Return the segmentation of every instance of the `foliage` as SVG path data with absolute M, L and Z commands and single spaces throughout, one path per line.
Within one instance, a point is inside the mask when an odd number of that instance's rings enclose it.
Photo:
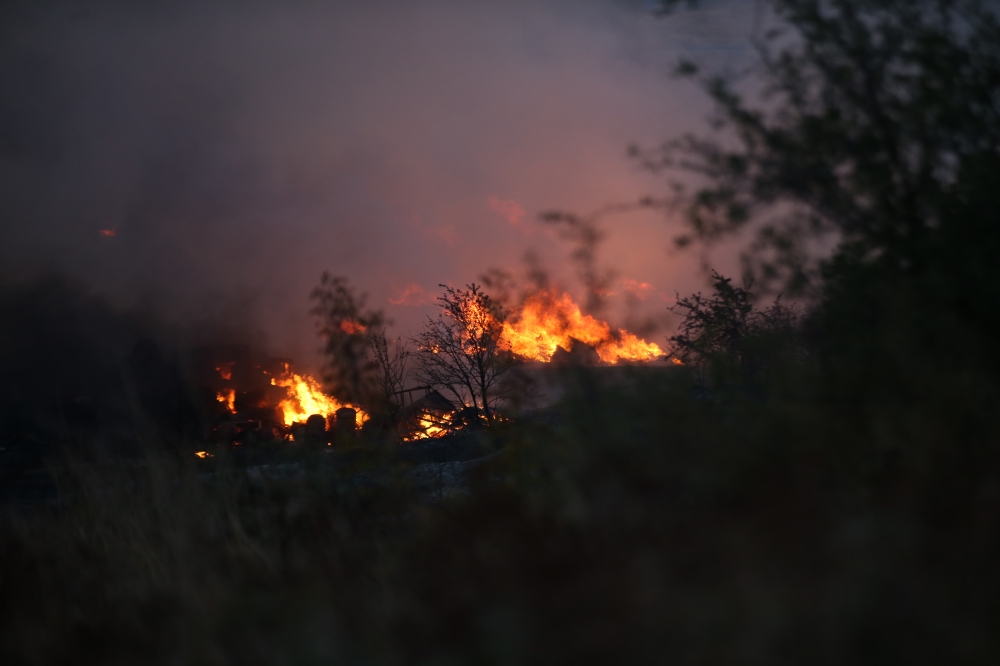
M 0 518 L 0 654 L 5 664 L 135 663 L 204 663 L 236 661 L 251 664 L 350 658 L 349 647 L 336 633 L 351 629 L 340 622 L 367 624 L 377 616 L 382 593 L 376 580 L 359 574 L 387 565 L 383 544 L 394 527 L 386 520 L 408 496 L 403 483 L 364 493 L 329 492 L 335 474 L 300 451 L 264 466 L 240 469 L 219 458 L 198 470 L 188 462 L 154 455 L 130 464 L 112 458 L 86 464 L 70 460 L 53 467 L 61 495 L 58 511 L 40 505 L 22 515 L 7 510 Z M 340 601 L 331 608 L 329 594 L 334 588 Z M 374 516 L 383 521 L 377 529 L 371 522 Z
M 704 298 L 700 292 L 684 298 L 677 297 L 676 304 L 668 309 L 677 314 L 683 315 L 683 319 L 678 328 L 679 333 L 669 339 L 684 362 L 706 359 L 713 355 L 727 352 L 739 356 L 743 340 L 751 334 L 754 309 L 748 283 L 743 288 L 732 285 L 732 278 L 726 278 L 713 271 L 712 276 L 713 297 Z
M 336 277 L 324 272 L 319 285 L 310 295 L 315 304 L 311 312 L 318 320 L 319 332 L 324 341 L 323 351 L 327 358 L 325 379 L 333 395 L 347 402 L 362 404 L 369 402 L 373 392 L 373 374 L 379 371 L 377 362 L 373 362 L 369 355 L 369 350 L 373 344 L 373 335 L 385 335 L 380 331 L 384 324 L 383 313 L 365 309 L 365 298 L 356 294 L 345 277 Z
M 345 277 L 334 277 L 324 272 L 319 286 L 314 291 L 311 298 L 317 303 L 311 313 L 319 319 L 319 332 L 325 343 L 324 352 L 327 357 L 327 372 L 325 378 L 333 394 L 348 402 L 365 405 L 373 415 L 387 423 L 394 422 L 399 409 L 398 394 L 403 389 L 412 352 L 401 337 L 391 341 L 386 338 L 386 319 L 380 310 L 365 310 L 365 298 L 356 294 Z
M 801 72 L 804 81 L 776 92 L 767 114 L 746 116 L 745 152 L 720 153 L 720 174 L 736 173 L 733 191 L 694 201 L 695 233 L 707 239 L 791 203 L 834 223 L 843 240 L 819 270 L 818 297 L 800 320 L 779 301 L 756 310 L 750 288 L 714 274 L 712 294 L 677 299 L 684 323 L 674 341 L 694 357 L 758 359 L 757 336 L 793 340 L 783 371 L 752 374 L 763 390 L 705 394 L 690 367 L 570 368 L 561 376 L 561 401 L 552 409 L 472 435 L 501 447 L 495 456 L 462 452 L 457 438 L 394 448 L 312 452 L 291 447 L 266 464 L 230 465 L 221 456 L 194 469 L 165 458 L 56 469 L 53 501 L 11 504 L 0 519 L 0 648 L 5 663 L 473 663 L 996 664 L 1000 658 L 1000 444 L 995 421 L 1000 409 L 1000 283 L 998 279 L 1000 170 L 984 100 L 1000 83 L 987 77 L 995 43 L 976 42 L 991 24 L 964 5 L 866 1 L 819 3 L 775 0 L 802 39 L 786 41 L 777 73 Z M 419 339 L 418 360 L 440 358 L 442 340 L 456 353 L 455 392 L 497 397 L 473 382 L 476 344 L 486 344 L 504 313 L 476 286 L 444 293 L 441 314 Z M 22 340 L 62 323 L 55 315 L 43 325 L 22 318 L 4 322 L 5 340 Z M 340 293 L 335 327 L 364 308 Z M 422 490 L 418 478 L 456 478 L 447 493 Z M 940 141 L 950 152 L 933 160 L 920 151 Z M 930 120 L 941 124 L 940 138 L 916 130 Z M 930 17 L 970 17 L 963 28 Z M 891 74 L 907 62 L 920 77 Z M 728 219 L 729 202 L 748 204 Z
M 485 293 L 479 285 L 471 284 L 464 289 L 457 289 L 443 285 L 444 293 L 438 300 L 441 311 L 437 318 L 428 318 L 424 330 L 412 340 L 416 348 L 417 375 L 422 382 L 448 393 L 464 406 L 476 408 L 490 423 L 497 417 L 496 410 L 505 398 L 501 383 L 507 373 L 514 365 L 515 359 L 503 343 L 503 323 L 506 317 L 506 311 Z
M 942 434 L 929 404 L 916 405 L 926 416 L 906 433 L 869 431 L 867 415 L 799 392 L 775 402 L 705 400 L 693 396 L 685 368 L 669 371 L 637 368 L 617 380 L 583 369 L 565 387 L 566 398 L 548 421 L 487 430 L 503 434 L 504 450 L 469 473 L 468 486 L 445 501 L 417 490 L 400 458 L 360 460 L 348 454 L 291 450 L 267 465 L 235 468 L 219 457 L 194 470 L 165 458 L 59 469 L 63 508 L 0 518 L 0 643 L 5 663 L 200 663 L 222 658 L 251 663 L 334 661 L 350 663 L 663 663 L 933 663 L 992 664 L 999 654 L 996 560 L 1000 553 L 996 498 L 985 492 L 996 479 L 997 455 L 963 445 L 966 433 Z M 902 435 L 929 458 L 923 464 L 891 452 Z
M 814 263 L 817 235 L 830 237 L 840 260 L 888 262 L 904 270 L 927 261 L 927 254 L 958 220 L 951 213 L 973 183 L 992 170 L 1000 145 L 1000 23 L 991 9 L 976 0 L 945 1 L 901 0 L 776 0 L 770 4 L 779 25 L 756 41 L 761 63 L 754 81 L 762 83 L 766 102 L 758 108 L 747 103 L 732 80 L 712 74 L 701 79 L 717 107 L 716 128 L 726 130 L 725 139 L 689 136 L 653 150 L 633 150 L 653 170 L 681 166 L 705 177 L 709 183 L 686 199 L 691 233 L 678 240 L 683 245 L 694 239 L 714 241 L 746 226 L 756 227 L 757 240 L 747 257 L 764 279 L 782 278 L 790 289 L 801 289 L 820 278 Z M 682 71 L 694 75 L 698 67 L 686 62 Z
M 750 281 L 741 288 L 732 284 L 732 280 L 713 271 L 711 279 L 713 291 L 712 297 L 704 297 L 700 292 L 677 300 L 669 310 L 683 317 L 678 327 L 678 333 L 669 338 L 674 354 L 686 363 L 709 365 L 716 371 L 724 370 L 727 365 L 735 366 L 742 382 L 746 384 L 759 383 L 779 354 L 799 351 L 801 317 L 795 308 L 782 304 L 780 295 L 765 309 L 754 308 Z

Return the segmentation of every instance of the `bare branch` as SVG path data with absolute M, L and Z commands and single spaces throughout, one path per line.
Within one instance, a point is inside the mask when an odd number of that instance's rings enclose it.
M 463 406 L 476 408 L 489 423 L 496 419 L 496 408 L 505 400 L 500 381 L 516 361 L 503 340 L 503 323 L 506 317 L 505 309 L 493 300 L 475 283 L 464 289 L 457 289 L 443 285 L 444 293 L 438 300 L 441 311 L 437 318 L 428 318 L 424 330 L 412 340 L 416 348 L 417 374 L 422 382 L 451 394 Z

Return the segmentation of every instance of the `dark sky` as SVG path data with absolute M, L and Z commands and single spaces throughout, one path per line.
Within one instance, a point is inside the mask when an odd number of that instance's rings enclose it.
M 672 80 L 667 73 L 681 54 L 720 68 L 740 66 L 747 57 L 753 1 L 722 0 L 666 20 L 653 19 L 640 2 L 605 0 L 384 1 L 355 2 L 239 2 L 7 3 L 0 20 L 0 259 L 5 276 L 18 279 L 54 269 L 80 279 L 119 303 L 153 308 L 181 321 L 221 320 L 266 334 L 275 351 L 307 357 L 316 346 L 306 298 L 323 270 L 348 276 L 397 322 L 397 333 L 413 331 L 439 283 L 468 283 L 492 265 L 517 271 L 525 252 L 532 249 L 569 289 L 577 289 L 565 261 L 566 247 L 534 222 L 539 211 L 556 208 L 580 212 L 662 191 L 662 181 L 640 172 L 624 155 L 629 142 L 651 144 L 686 131 L 705 130 L 706 99 L 691 83 Z M 666 296 L 699 288 L 698 256 L 667 252 L 679 223 L 660 214 L 629 214 L 608 219 L 600 261 L 618 271 L 618 302 L 629 280 L 649 283 L 639 312 L 661 315 Z

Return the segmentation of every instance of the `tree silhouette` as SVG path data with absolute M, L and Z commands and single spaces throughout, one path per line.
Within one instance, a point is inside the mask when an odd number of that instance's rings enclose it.
M 742 383 L 755 384 L 763 380 L 776 357 L 783 352 L 799 352 L 800 314 L 797 308 L 783 304 L 780 295 L 766 308 L 760 310 L 753 305 L 755 297 L 751 290 L 753 282 L 748 280 L 741 286 L 734 285 L 731 279 L 712 271 L 712 296 L 706 297 L 699 292 L 683 298 L 678 297 L 670 311 L 683 317 L 676 334 L 669 338 L 674 354 L 687 364 L 697 364 L 703 371 L 707 365 L 714 365 L 715 371 L 724 370 L 726 366 L 735 367 Z
M 373 334 L 379 334 L 385 322 L 384 317 L 380 311 L 366 310 L 364 297 L 356 294 L 345 278 L 323 273 L 319 286 L 310 295 L 315 304 L 311 312 L 318 319 L 319 333 L 324 341 L 323 353 L 327 357 L 324 378 L 332 393 L 339 399 L 356 404 L 370 404 L 373 393 L 379 393 L 373 384 L 373 375 L 378 365 L 370 358 L 369 351 Z
M 513 367 L 515 359 L 503 341 L 503 325 L 506 315 L 505 310 L 484 293 L 479 285 L 471 284 L 465 289 L 457 289 L 443 285 L 444 293 L 438 300 L 441 311 L 436 318 L 428 318 L 423 331 L 414 338 L 418 378 L 426 384 L 448 393 L 464 406 L 475 408 L 491 423 L 496 417 L 496 407 L 504 398 L 500 383 L 506 373 Z
M 372 398 L 378 402 L 377 407 L 394 419 L 400 407 L 395 398 L 404 387 L 408 361 L 412 353 L 400 337 L 392 341 L 387 340 L 384 329 L 372 329 L 368 338 L 368 348 L 371 354 L 371 378 L 374 391 Z
M 969 188 L 996 172 L 1000 145 L 1000 26 L 995 13 L 979 1 L 859 0 L 775 0 L 769 5 L 780 25 L 755 40 L 766 103 L 754 107 L 740 94 L 739 81 L 709 74 L 700 80 L 716 104 L 715 126 L 728 138 L 687 136 L 648 150 L 633 148 L 631 152 L 653 171 L 680 167 L 704 177 L 708 183 L 683 198 L 691 231 L 677 239 L 681 246 L 696 240 L 711 242 L 750 226 L 757 237 L 748 254 L 749 268 L 766 280 L 780 279 L 792 290 L 815 284 L 822 275 L 815 262 L 817 237 L 827 238 L 821 248 L 835 246 L 832 263 L 879 263 L 905 271 L 925 264 L 952 225 L 969 224 L 954 213 L 968 198 Z M 699 76 L 694 63 L 681 63 L 680 74 Z M 680 3 L 667 0 L 660 4 L 666 9 Z

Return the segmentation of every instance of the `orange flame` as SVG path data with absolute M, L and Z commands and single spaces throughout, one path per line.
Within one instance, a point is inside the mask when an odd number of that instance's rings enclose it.
M 452 414 L 435 416 L 424 414 L 417 419 L 418 428 L 408 436 L 404 438 L 404 441 L 413 441 L 423 439 L 429 439 L 441 437 L 448 433 Z
M 272 379 L 272 384 L 288 389 L 288 398 L 280 402 L 278 407 L 282 412 L 284 424 L 287 426 L 307 420 L 309 416 L 317 414 L 328 417 L 343 407 L 349 407 L 356 410 L 356 424 L 360 427 L 368 418 L 368 414 L 356 406 L 342 403 L 324 393 L 318 381 L 309 375 L 301 375 L 289 371 L 285 377 Z
M 421 418 L 420 423 L 422 431 L 418 433 L 417 438 L 435 438 L 444 435 L 447 431 L 445 427 L 427 418 Z
M 235 389 L 228 389 L 227 391 L 219 392 L 217 395 L 217 401 L 225 404 L 230 413 L 236 413 L 235 404 Z
M 342 320 L 339 326 L 344 333 L 351 335 L 358 333 L 362 333 L 366 331 L 366 327 L 358 321 L 352 320 Z
M 656 343 L 648 342 L 621 328 L 614 334 L 608 324 L 589 315 L 583 314 L 570 295 L 553 289 L 538 292 L 530 296 L 511 320 L 504 323 L 504 336 L 513 352 L 528 359 L 549 362 L 559 346 L 568 351 L 572 346 L 571 337 L 595 347 L 600 358 L 605 363 L 614 364 L 621 360 L 652 360 L 665 354 Z
M 230 362 L 226 363 L 223 363 L 215 367 L 215 369 L 223 380 L 231 380 L 232 376 L 232 369 L 234 365 L 234 362 Z

